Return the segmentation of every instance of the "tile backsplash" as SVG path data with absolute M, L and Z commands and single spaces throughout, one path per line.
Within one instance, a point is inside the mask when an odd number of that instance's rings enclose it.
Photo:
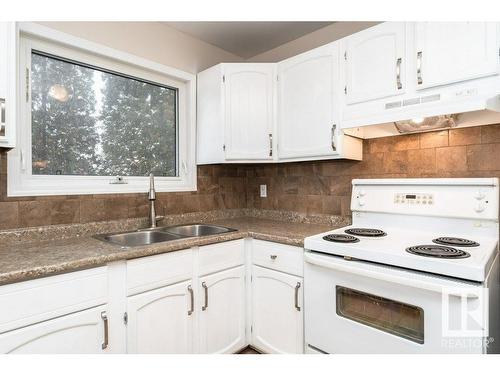
M 0 152 L 0 229 L 7 229 L 57 224 L 83 223 L 131 218 L 147 217 L 149 204 L 146 192 L 142 194 L 113 194 L 91 195 L 8 198 L 6 193 L 7 185 L 6 161 L 7 157 L 5 152 Z M 230 165 L 198 166 L 198 191 L 173 193 L 157 193 L 156 210 L 158 215 L 225 209 L 246 208 L 246 170 L 242 167 Z
M 350 215 L 351 180 L 355 178 L 482 177 L 500 177 L 500 124 L 486 126 L 465 128 L 365 140 L 363 145 L 364 151 L 363 162 L 344 160 L 316 162 L 278 164 L 257 166 L 247 171 L 248 180 L 247 187 L 247 207 L 279 210 L 290 210 L 305 213 L 317 213 L 343 215 Z M 268 198 L 259 198 L 259 184 L 267 184 Z
M 198 192 L 157 193 L 157 214 L 174 214 L 222 209 L 247 208 L 294 211 L 302 213 L 317 214 L 349 215 L 351 180 L 355 178 L 440 177 L 500 177 L 500 124 L 427 133 L 364 140 L 364 161 L 333 160 L 329 161 L 273 164 L 198 166 Z M 0 229 L 6 229 L 54 224 L 80 223 L 141 217 L 147 216 L 148 208 L 147 194 L 122 194 L 8 198 L 6 193 L 7 179 L 6 162 L 7 156 L 5 151 L 0 151 Z M 267 184 L 267 198 L 259 197 L 259 184 Z

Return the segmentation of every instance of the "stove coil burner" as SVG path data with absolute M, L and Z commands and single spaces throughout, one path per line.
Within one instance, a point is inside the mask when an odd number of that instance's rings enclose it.
M 388 235 L 383 231 L 378 229 L 364 228 L 351 228 L 346 230 L 345 229 L 345 233 L 352 235 L 354 235 L 366 237 L 382 237 Z
M 347 243 L 355 243 L 360 241 L 359 239 L 353 236 L 344 234 L 331 234 L 323 237 L 324 240 L 332 242 Z
M 476 247 L 480 245 L 480 244 L 474 241 L 466 239 L 453 237 L 438 237 L 440 238 L 433 239 L 432 242 L 442 245 L 448 245 L 466 247 Z
M 465 258 L 470 257 L 470 254 L 462 250 L 453 248 L 451 247 L 435 245 L 420 245 L 407 248 L 406 251 L 412 254 L 429 257 L 442 258 L 450 258 L 454 259 Z

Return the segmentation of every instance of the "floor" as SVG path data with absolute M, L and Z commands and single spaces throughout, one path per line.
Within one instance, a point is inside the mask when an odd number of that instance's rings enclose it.
M 251 347 L 249 346 L 245 348 L 238 353 L 236 354 L 262 354 L 260 353 Z

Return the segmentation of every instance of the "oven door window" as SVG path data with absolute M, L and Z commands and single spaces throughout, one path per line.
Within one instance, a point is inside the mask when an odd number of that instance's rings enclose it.
M 337 315 L 383 331 L 412 341 L 420 344 L 424 344 L 424 312 L 422 308 L 355 290 L 341 286 L 336 286 L 336 309 Z

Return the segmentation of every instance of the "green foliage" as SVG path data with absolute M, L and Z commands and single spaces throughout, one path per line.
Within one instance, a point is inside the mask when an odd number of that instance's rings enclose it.
M 97 70 L 38 54 L 32 53 L 31 91 L 32 99 L 32 150 L 33 174 L 95 175 L 110 176 L 144 176 L 152 172 L 156 175 L 169 176 L 176 176 L 176 90 Z

